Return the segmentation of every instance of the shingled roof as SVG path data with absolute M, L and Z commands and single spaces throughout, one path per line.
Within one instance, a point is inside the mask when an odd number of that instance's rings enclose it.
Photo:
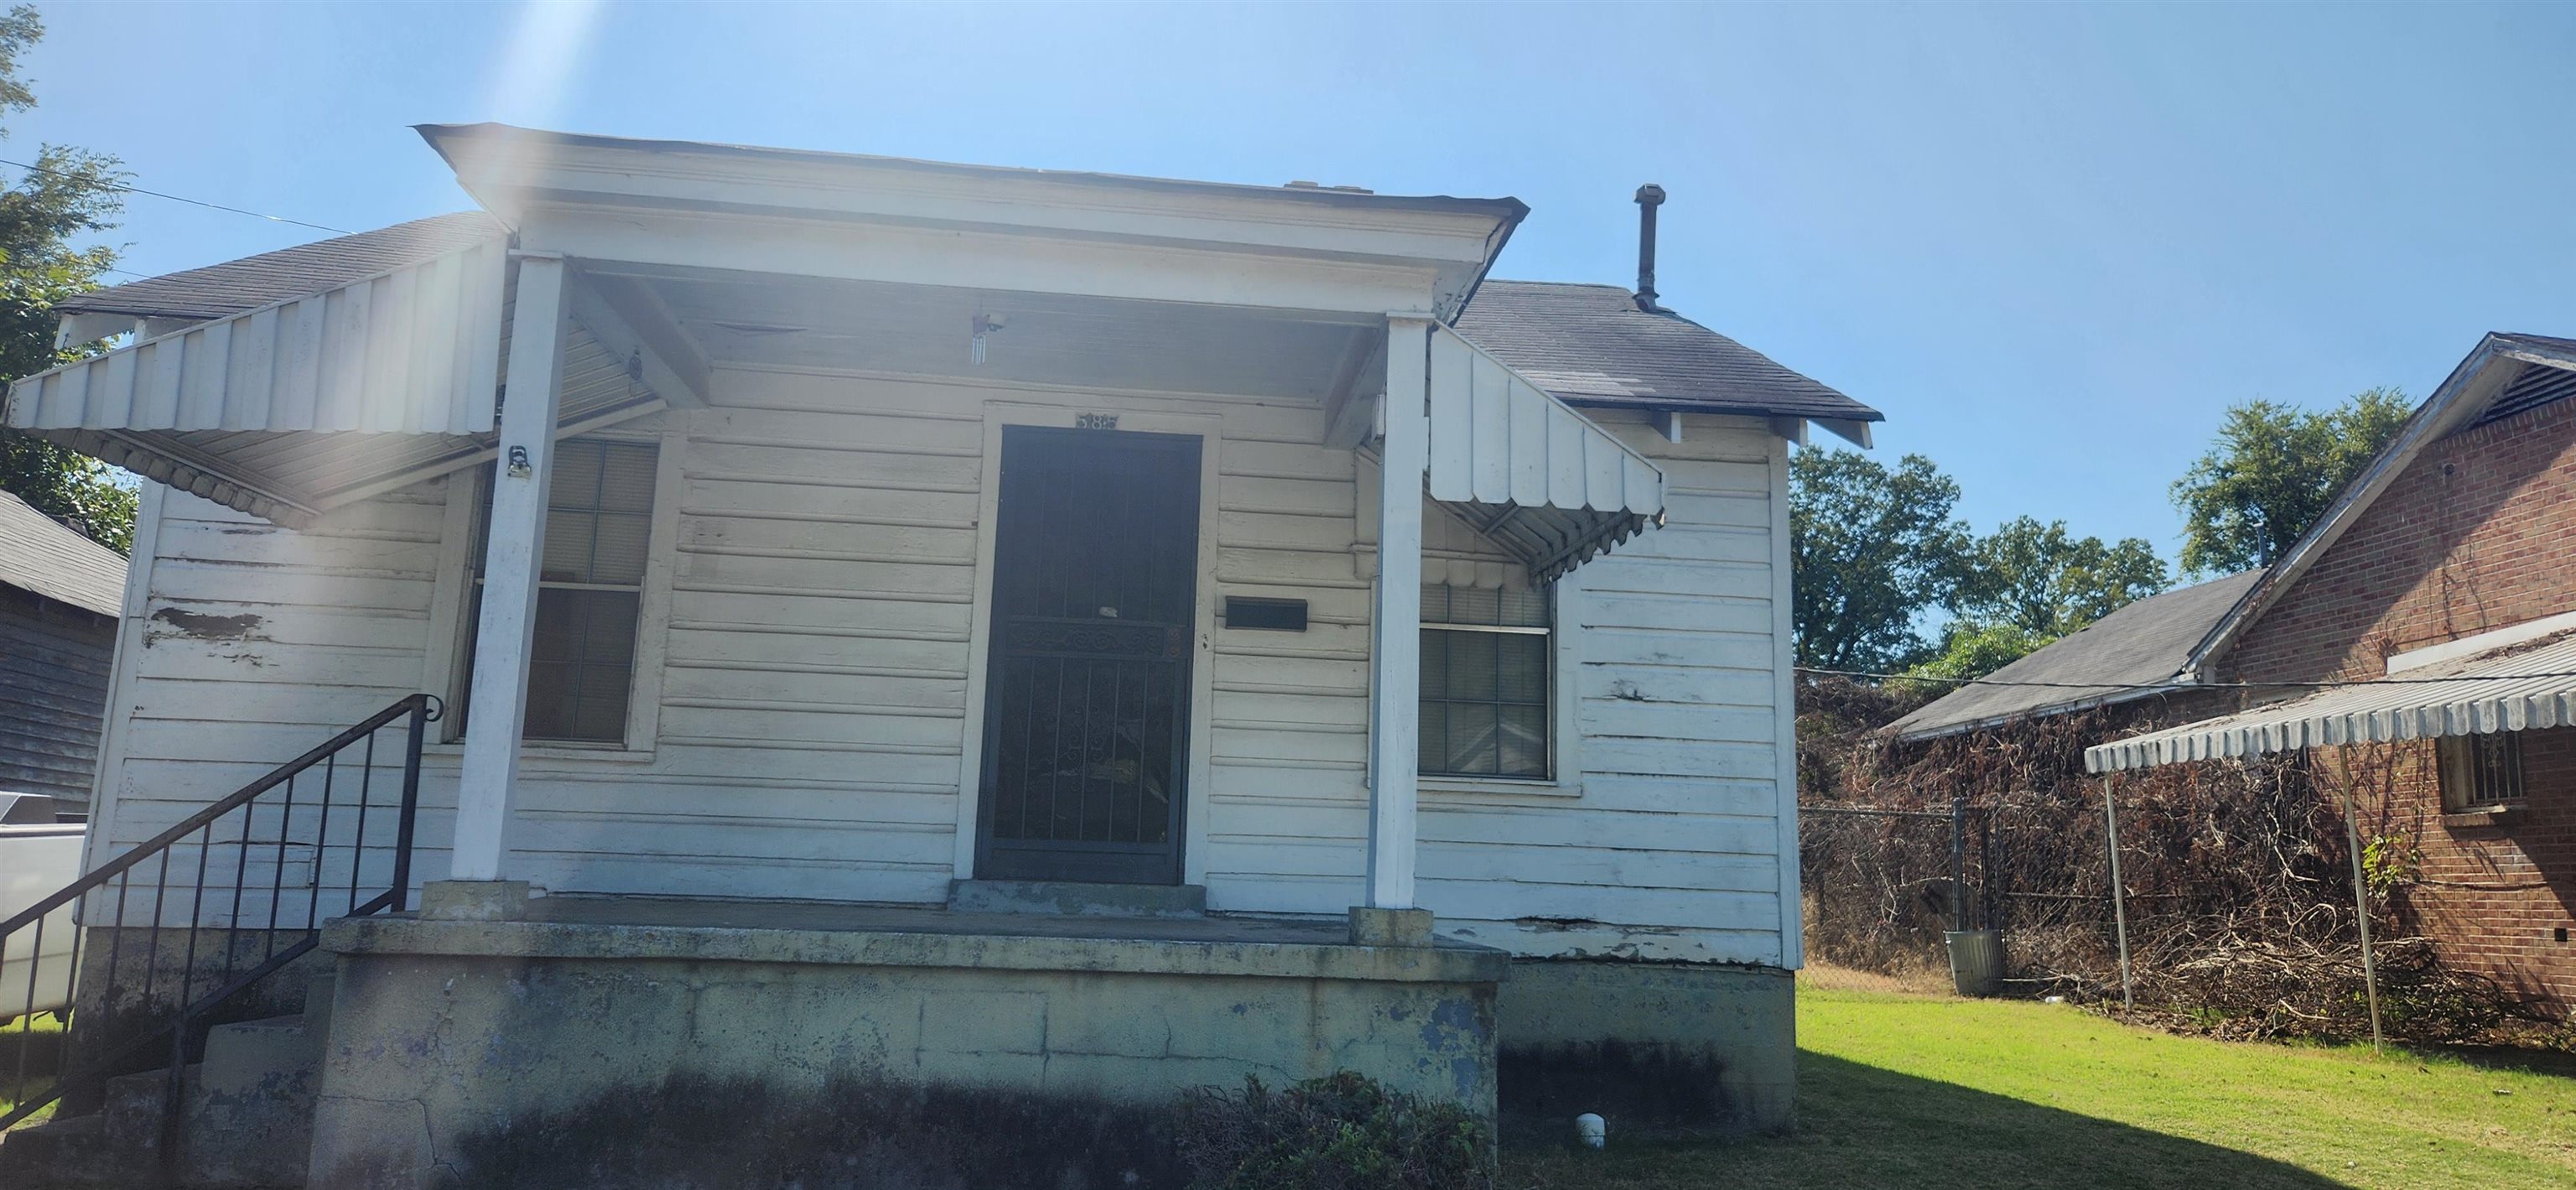
M 478 211 L 441 215 L 87 292 L 56 304 L 58 314 L 113 314 L 139 318 L 212 319 L 335 288 L 417 263 L 506 232 L 492 216 Z
M 2122 702 L 2175 685 L 2192 652 L 2264 573 L 2256 569 L 2156 595 L 2124 606 L 2090 625 L 1987 675 L 1994 682 L 2046 683 L 2042 685 L 1965 685 L 1892 723 L 1888 730 L 1900 740 L 1916 740 L 2021 719 Z
M 1487 280 L 1456 322 L 1458 331 L 1565 402 L 1579 406 L 1880 421 L 1884 414 L 1679 314 L 1639 310 L 1632 291 L 1613 285 Z
M 41 513 L 13 494 L 0 491 L 0 584 L 20 589 L 105 616 L 116 617 L 121 610 L 128 560 Z
M 1487 280 L 1456 323 L 1458 331 L 1560 399 L 1580 406 L 1879 421 L 1884 415 L 1737 342 L 1673 313 L 1640 311 L 1630 290 L 1607 285 Z M 345 285 L 429 259 L 506 231 L 497 220 L 482 212 L 462 212 L 423 219 L 80 294 L 57 305 L 58 313 L 196 320 L 217 318 Z

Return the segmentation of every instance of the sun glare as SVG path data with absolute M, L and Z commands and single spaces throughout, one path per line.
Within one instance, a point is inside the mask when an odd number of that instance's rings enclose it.
M 493 80 L 487 109 L 497 119 L 530 126 L 547 127 L 560 115 L 560 106 L 567 84 L 577 75 L 581 59 L 590 47 L 604 5 L 597 0 L 530 0 L 521 5 L 502 64 Z

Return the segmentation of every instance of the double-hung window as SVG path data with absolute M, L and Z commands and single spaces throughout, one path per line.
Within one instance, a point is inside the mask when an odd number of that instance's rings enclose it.
M 2444 807 L 2457 811 L 2482 810 L 2521 802 L 2525 794 L 2519 732 L 2501 732 L 2440 737 L 2437 745 Z
M 1551 677 L 1553 605 L 1550 589 L 1491 589 L 1434 584 L 1423 587 L 1420 682 L 1420 773 L 1437 776 L 1545 779 L 1551 774 Z
M 626 735 L 657 470 L 658 448 L 649 444 L 600 440 L 565 440 L 555 450 L 532 645 L 524 740 L 622 744 Z M 486 473 L 473 547 L 474 595 L 466 623 L 479 626 L 493 477 Z M 469 627 L 466 674 L 470 674 L 473 649 Z

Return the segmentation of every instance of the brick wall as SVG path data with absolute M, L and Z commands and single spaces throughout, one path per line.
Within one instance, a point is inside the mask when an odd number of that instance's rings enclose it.
M 2245 633 L 2220 662 L 2221 678 L 2260 682 L 2384 677 L 2386 656 L 2576 609 L 2576 401 L 2561 401 L 2447 438 L 2428 447 L 2290 590 Z M 2421 878 L 2395 900 L 2407 924 L 2437 939 L 2450 959 L 2567 1006 L 2576 1005 L 2576 944 L 2560 940 L 2559 930 L 2576 931 L 2576 728 L 2527 733 L 2523 741 L 2526 802 L 2507 816 L 2445 814 L 2431 742 L 2320 754 L 2320 773 L 2336 774 L 2364 808 L 2365 832 L 2412 838 L 2421 854 Z

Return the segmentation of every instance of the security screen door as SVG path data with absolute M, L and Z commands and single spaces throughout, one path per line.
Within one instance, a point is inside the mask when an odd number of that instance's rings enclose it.
M 1192 437 L 1115 431 L 1006 426 L 1002 450 L 976 871 L 982 878 L 1179 884 L 1200 500 L 1200 440 Z

